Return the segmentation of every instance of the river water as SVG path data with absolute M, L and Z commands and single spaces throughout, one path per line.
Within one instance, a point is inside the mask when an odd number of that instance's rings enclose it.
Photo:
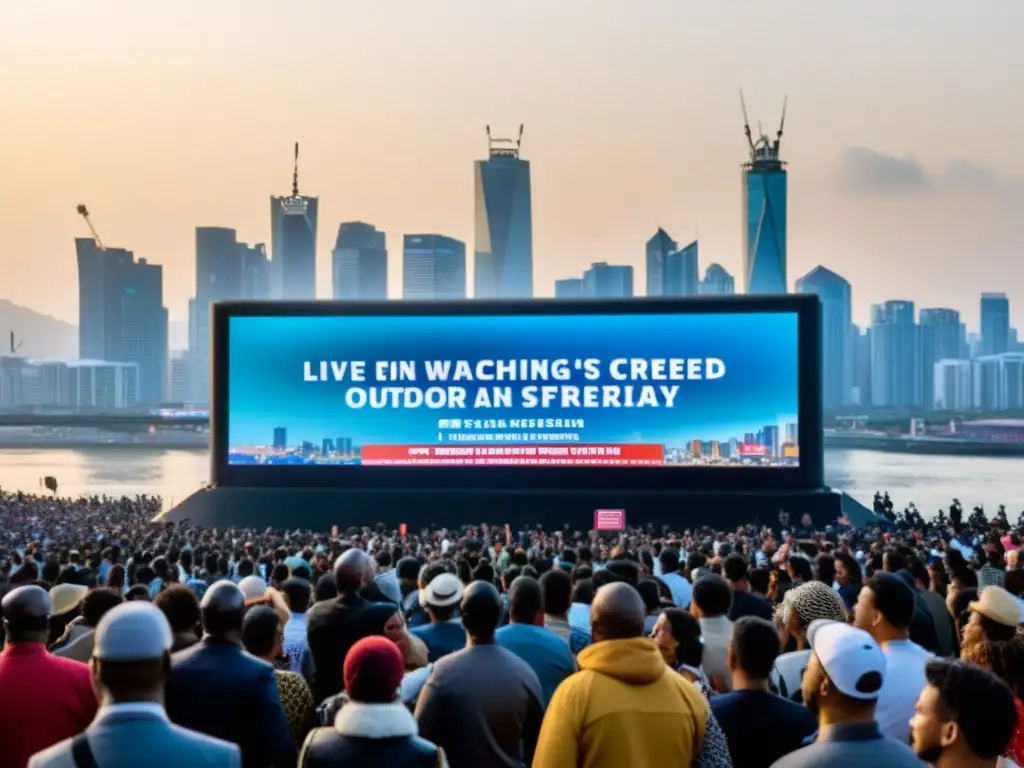
M 825 452 L 826 484 L 842 490 L 869 506 L 875 490 L 888 491 L 898 509 L 913 501 L 923 514 L 929 515 L 958 497 L 968 510 L 979 503 L 994 511 L 998 504 L 1006 505 L 1012 521 L 1024 507 L 1024 459 L 1010 458 L 923 456 L 856 450 L 829 449 Z M 99 447 L 81 450 L 0 450 L 0 488 L 7 490 L 39 491 L 42 477 L 51 475 L 57 478 L 61 495 L 98 494 L 116 495 L 145 493 L 162 496 L 168 504 L 181 500 L 207 482 L 209 461 L 206 451 L 108 448 Z

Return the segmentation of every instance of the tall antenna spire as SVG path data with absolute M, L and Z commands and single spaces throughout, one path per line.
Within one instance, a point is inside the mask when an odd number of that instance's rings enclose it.
M 293 178 L 292 197 L 299 197 L 298 176 L 299 143 L 297 141 L 294 145 L 294 167 Z

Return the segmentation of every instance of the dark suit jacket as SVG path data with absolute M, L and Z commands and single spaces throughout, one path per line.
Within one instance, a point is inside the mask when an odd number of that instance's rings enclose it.
M 375 581 L 370 581 L 360 592 L 360 596 L 370 602 L 395 604 Z
M 166 708 L 171 721 L 179 725 L 240 746 L 244 768 L 288 768 L 296 764 L 297 754 L 279 695 L 275 676 L 271 665 L 250 655 L 233 643 L 206 638 L 198 643 L 172 655 L 172 672 L 166 688 Z
M 307 634 L 313 669 L 313 695 L 317 703 L 341 691 L 344 685 L 343 676 L 344 661 L 350 648 L 363 637 L 382 634 L 386 622 L 399 608 L 392 603 L 373 603 L 356 594 L 343 594 L 332 600 L 315 604 L 307 613 Z

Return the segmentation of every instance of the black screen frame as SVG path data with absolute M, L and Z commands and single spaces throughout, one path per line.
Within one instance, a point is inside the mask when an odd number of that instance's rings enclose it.
M 598 300 L 560 299 L 428 301 L 219 301 L 211 306 L 211 479 L 214 486 L 312 488 L 462 490 L 496 491 L 530 489 L 560 491 L 808 491 L 823 488 L 823 455 L 821 365 L 821 304 L 816 294 L 789 295 L 669 297 Z M 795 467 L 558 467 L 276 466 L 230 465 L 228 459 L 229 326 L 232 317 L 257 316 L 300 317 L 329 316 L 448 316 L 626 314 L 736 314 L 765 313 L 795 313 L 798 318 L 798 413 L 799 465 Z

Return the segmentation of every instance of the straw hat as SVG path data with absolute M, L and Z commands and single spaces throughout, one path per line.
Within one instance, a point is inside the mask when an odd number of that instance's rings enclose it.
M 1009 627 L 1018 627 L 1021 623 L 1021 604 L 1015 597 L 1004 589 L 993 585 L 983 589 L 978 600 L 970 603 L 968 607 L 970 611 L 977 613 L 999 624 Z
M 50 589 L 49 594 L 52 605 L 51 616 L 60 616 L 73 610 L 78 607 L 88 590 L 87 586 L 68 583 L 61 583 Z

